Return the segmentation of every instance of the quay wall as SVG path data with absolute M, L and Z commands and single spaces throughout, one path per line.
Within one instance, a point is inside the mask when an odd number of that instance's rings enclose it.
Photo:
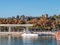
M 0 32 L 0 35 L 19 35 L 23 34 L 23 32 Z M 31 34 L 50 34 L 55 35 L 57 33 L 53 32 L 34 32 Z

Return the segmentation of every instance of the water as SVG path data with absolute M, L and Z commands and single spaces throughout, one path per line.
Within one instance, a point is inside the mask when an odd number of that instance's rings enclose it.
M 0 36 L 0 45 L 60 45 L 59 43 L 60 41 L 56 41 L 55 37 L 43 37 L 45 36 L 39 37 L 22 37 L 12 36 L 14 37 L 10 36 Z

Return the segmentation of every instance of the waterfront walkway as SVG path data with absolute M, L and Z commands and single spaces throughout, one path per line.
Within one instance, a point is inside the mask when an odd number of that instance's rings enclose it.
M 20 35 L 20 36 L 25 33 L 23 32 L 0 32 L 0 35 Z M 30 34 L 36 34 L 44 36 L 41 34 L 50 35 L 55 35 L 57 33 L 51 32 L 34 32 Z

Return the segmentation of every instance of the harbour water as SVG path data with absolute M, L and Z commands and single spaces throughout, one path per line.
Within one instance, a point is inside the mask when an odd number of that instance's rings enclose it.
M 50 36 L 46 36 L 48 37 L 44 36 L 34 37 L 24 37 L 12 36 L 0 36 L 0 45 L 59 45 L 59 43 L 60 41 L 58 41 L 54 38 L 56 37 Z

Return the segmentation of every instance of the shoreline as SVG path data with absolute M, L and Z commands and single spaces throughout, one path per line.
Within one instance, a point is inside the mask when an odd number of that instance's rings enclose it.
M 19 36 L 20 36 L 25 33 L 21 32 L 0 32 L 0 35 L 11 35 L 14 36 L 12 35 Z M 30 34 L 34 34 L 43 35 L 41 34 L 47 35 L 51 35 L 55 36 L 56 33 L 52 32 L 34 32 Z

